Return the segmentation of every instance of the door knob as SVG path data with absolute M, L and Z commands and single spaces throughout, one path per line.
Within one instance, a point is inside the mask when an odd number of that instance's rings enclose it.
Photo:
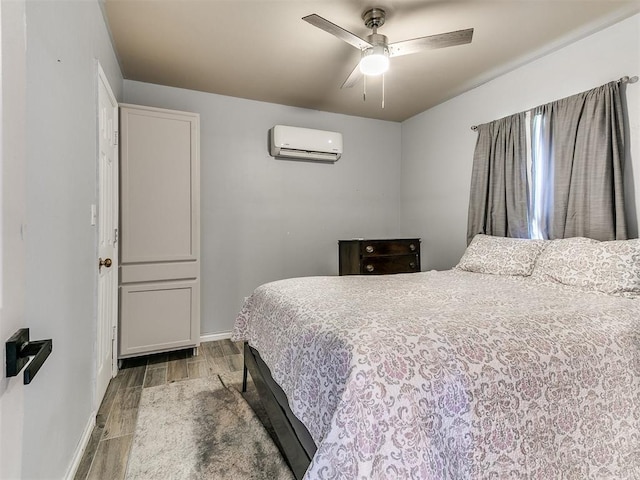
M 101 258 L 99 258 L 99 268 L 103 267 L 103 266 L 108 268 L 111 267 L 112 263 L 112 260 L 109 258 L 104 259 L 104 260 Z

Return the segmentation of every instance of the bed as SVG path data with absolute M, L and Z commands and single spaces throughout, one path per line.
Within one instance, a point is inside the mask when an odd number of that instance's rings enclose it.
M 262 285 L 247 299 L 236 321 L 233 339 L 246 341 L 245 357 L 261 393 L 270 392 L 282 424 L 294 417 L 303 427 L 290 426 L 285 444 L 307 434 L 313 443 L 300 441 L 297 449 L 283 448 L 290 461 L 297 479 L 365 479 L 640 478 L 640 241 L 601 242 L 585 239 L 538 241 L 476 236 L 456 268 L 449 271 L 380 276 L 311 277 L 283 280 Z

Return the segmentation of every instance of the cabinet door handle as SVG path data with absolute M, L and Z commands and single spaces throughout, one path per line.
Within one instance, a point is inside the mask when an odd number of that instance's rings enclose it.
M 369 272 L 373 272 L 374 270 L 374 266 L 371 264 L 367 264 L 366 266 L 366 270 Z
M 409 246 L 409 248 L 411 251 L 415 251 L 416 249 L 415 245 L 412 242 Z
M 415 269 L 416 265 L 415 262 L 410 262 L 409 266 L 410 266 L 411 269 Z
M 374 251 L 374 247 L 371 245 L 367 245 L 365 249 L 367 253 L 373 253 Z

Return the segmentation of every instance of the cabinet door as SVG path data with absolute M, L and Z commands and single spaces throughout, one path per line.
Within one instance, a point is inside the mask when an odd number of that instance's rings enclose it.
M 196 328 L 199 336 L 199 324 L 194 324 L 191 319 L 198 317 L 199 306 L 197 302 L 199 295 L 197 281 L 183 281 L 172 283 L 159 283 L 123 285 L 120 292 L 121 305 L 120 312 L 121 319 L 120 328 L 120 351 L 122 357 L 129 356 L 145 352 L 167 350 L 193 345 L 192 337 Z
M 121 153 L 121 206 L 122 244 L 121 259 L 123 263 L 180 261 L 196 260 L 198 253 L 198 215 L 199 183 L 197 147 L 198 138 L 197 125 L 197 116 L 152 109 L 123 108 L 121 116 L 122 132 Z

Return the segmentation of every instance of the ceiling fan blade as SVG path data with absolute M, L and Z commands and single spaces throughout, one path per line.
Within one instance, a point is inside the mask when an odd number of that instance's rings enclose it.
M 311 14 L 301 19 L 331 34 L 357 48 L 361 50 L 372 46 L 370 43 L 350 32 L 316 14 Z
M 355 67 L 354 69 L 345 81 L 340 88 L 350 88 L 354 86 L 360 79 L 362 76 L 362 74 L 359 67 L 359 62 Z
M 390 57 L 400 56 L 419 52 L 424 50 L 441 48 L 471 43 L 473 34 L 474 28 L 428 36 L 389 44 Z

